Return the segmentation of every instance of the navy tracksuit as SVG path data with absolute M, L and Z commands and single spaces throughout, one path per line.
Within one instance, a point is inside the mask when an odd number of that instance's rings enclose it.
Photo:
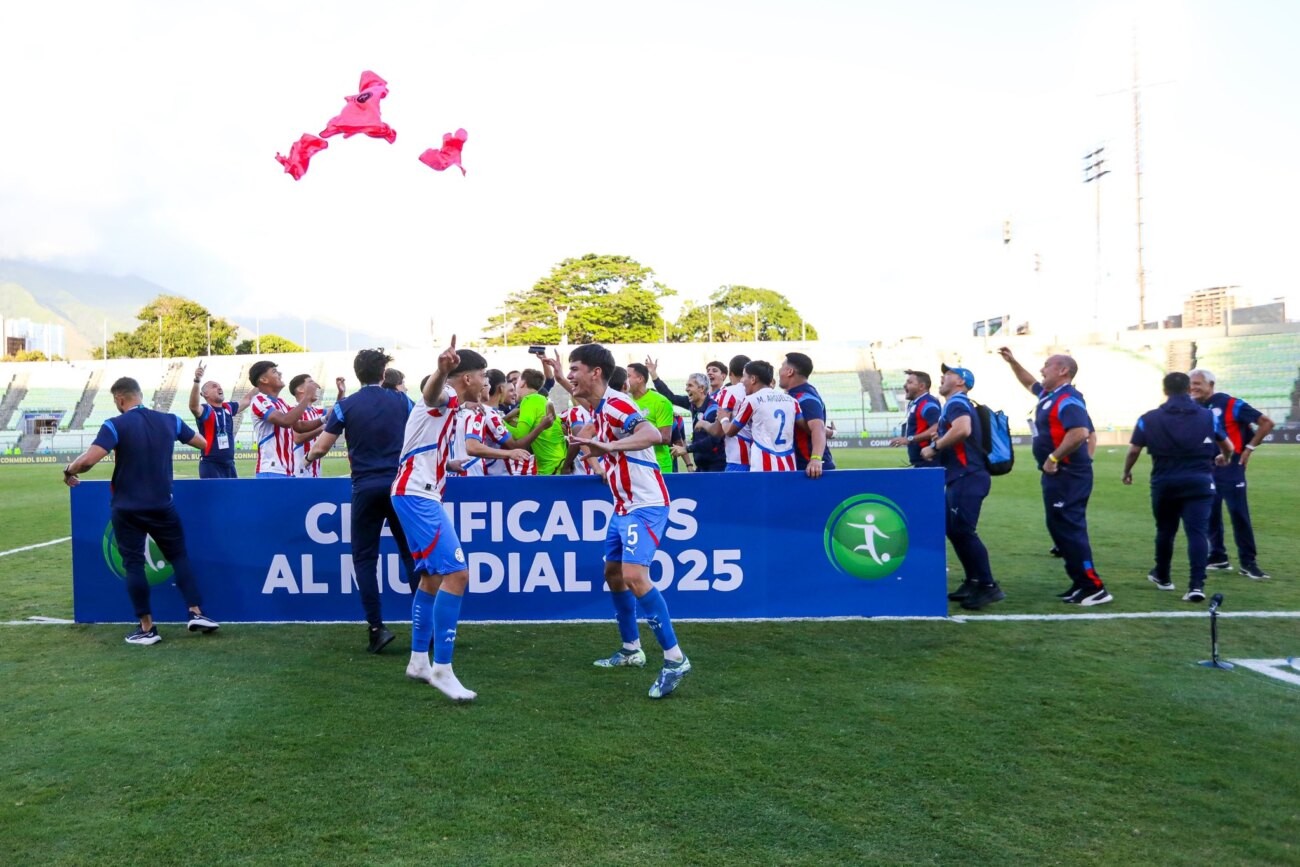
M 984 455 L 976 445 L 982 438 L 979 418 L 965 394 L 954 394 L 946 401 L 937 428 L 939 437 L 945 435 L 956 418 L 966 414 L 971 419 L 971 433 L 967 440 L 939 451 L 938 459 L 945 471 L 945 533 L 963 567 L 966 581 L 986 586 L 994 584 L 987 548 L 978 535 L 977 526 L 983 502 L 990 490 L 991 480 Z
M 1215 496 L 1210 512 L 1209 527 L 1209 562 L 1222 562 L 1227 560 L 1227 554 L 1222 507 L 1226 505 L 1233 530 L 1240 566 L 1257 568 L 1257 554 L 1247 497 L 1246 471 L 1239 463 L 1245 445 L 1255 436 L 1254 424 L 1263 414 L 1244 401 L 1222 393 L 1214 393 L 1207 404 L 1236 450 L 1228 466 L 1214 468 Z
M 907 407 L 904 434 L 909 440 L 906 448 L 910 465 L 915 468 L 932 467 L 934 463 L 921 459 L 921 450 L 928 443 L 915 440 L 916 436 L 922 434 L 936 425 L 941 414 L 941 406 L 937 398 L 928 392 L 924 392 L 916 398 L 911 400 Z
M 1169 582 L 1174 543 L 1180 520 L 1187 538 L 1189 569 L 1189 589 L 1203 589 L 1209 550 L 1208 536 L 1210 512 L 1215 497 L 1214 456 L 1218 451 L 1215 443 L 1226 439 L 1210 410 L 1199 406 L 1187 394 L 1170 396 L 1164 405 L 1145 414 L 1139 419 L 1131 439 L 1133 445 L 1146 447 L 1152 457 L 1151 491 L 1153 512 L 1156 520 L 1155 575 L 1163 582 Z
M 1087 525 L 1087 507 L 1093 486 L 1092 460 L 1085 443 L 1059 461 L 1056 473 L 1040 475 L 1047 530 L 1063 559 L 1065 569 L 1074 586 L 1100 590 L 1103 584 L 1094 566 Z M 1068 430 L 1078 428 L 1093 429 L 1082 395 L 1069 382 L 1047 393 L 1037 382 L 1032 389 L 1038 400 L 1035 416 L 1035 428 L 1032 449 L 1040 471 L 1052 452 L 1060 446 Z

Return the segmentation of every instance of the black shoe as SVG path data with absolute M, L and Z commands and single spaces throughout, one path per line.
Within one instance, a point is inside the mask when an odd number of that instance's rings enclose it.
M 1202 602 L 1207 598 L 1203 588 L 1191 587 L 1183 597 L 1183 601 L 1191 602 L 1195 603 Z
M 1053 546 L 1049 552 L 1050 555 L 1057 558 L 1063 558 L 1063 554 L 1058 546 Z
M 1223 559 L 1207 562 L 1206 569 L 1223 571 L 1231 569 L 1231 563 L 1225 556 Z
M 1157 589 L 1164 591 L 1171 591 L 1175 589 L 1174 583 L 1169 579 L 1160 579 L 1154 568 L 1147 576 L 1148 580 L 1154 584 Z
M 1267 580 L 1270 576 L 1266 573 L 1256 564 L 1244 565 L 1239 569 L 1239 574 L 1250 578 L 1254 580 Z
M 1057 598 L 1064 602 L 1069 602 L 1076 601 L 1072 599 L 1078 592 L 1080 588 L 1078 584 L 1072 584 L 1066 591 L 1056 594 L 1056 598 Z
M 959 602 L 967 599 L 977 586 L 976 583 L 968 580 L 963 582 L 956 590 L 947 594 L 948 600 Z
M 1083 607 L 1087 607 L 1104 604 L 1113 601 L 1113 597 L 1103 586 L 1099 588 L 1082 587 L 1075 596 L 1068 601 Z
M 125 637 L 125 642 L 129 644 L 148 646 L 157 643 L 162 640 L 155 627 L 151 627 L 147 632 L 140 627 L 137 627 L 134 631 Z
M 195 613 L 191 612 L 187 626 L 188 630 L 192 632 L 202 630 L 203 633 L 208 634 L 215 632 L 220 628 L 220 624 L 210 618 L 202 613 Z
M 978 610 L 985 606 L 1002 600 L 1006 595 L 996 583 L 988 585 L 978 585 L 961 603 L 961 608 L 969 610 Z
M 381 625 L 377 627 L 370 627 L 369 632 L 369 641 L 367 652 L 374 654 L 378 654 L 389 644 L 395 639 L 395 635 L 385 627 Z

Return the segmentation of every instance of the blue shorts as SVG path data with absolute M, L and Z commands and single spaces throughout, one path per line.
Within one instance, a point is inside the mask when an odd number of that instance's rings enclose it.
M 749 472 L 751 467 L 747 464 L 740 464 L 726 463 L 725 472 Z
M 255 478 L 260 479 L 290 479 L 294 477 L 283 473 L 275 472 L 260 472 L 255 474 Z
M 668 520 L 669 510 L 667 506 L 641 507 L 626 515 L 613 515 L 606 534 L 604 557 L 604 562 L 619 562 L 649 566 L 664 536 Z
M 447 575 L 467 569 L 467 564 L 459 540 L 441 502 L 424 497 L 409 495 L 396 495 L 391 497 L 393 507 L 406 538 L 414 564 L 415 571 L 436 575 Z

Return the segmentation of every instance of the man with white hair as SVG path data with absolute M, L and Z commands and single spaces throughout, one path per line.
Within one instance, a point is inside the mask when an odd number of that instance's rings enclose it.
M 1247 498 L 1246 468 L 1254 452 L 1274 428 L 1274 422 L 1243 400 L 1215 390 L 1216 376 L 1208 369 L 1198 368 L 1189 372 L 1191 397 L 1199 404 L 1210 409 L 1234 448 L 1234 453 L 1225 466 L 1216 466 L 1214 472 L 1215 494 L 1209 521 L 1210 551 L 1206 568 L 1221 571 L 1232 569 L 1227 554 L 1222 508 L 1226 502 L 1238 553 L 1239 573 L 1256 580 L 1263 580 L 1269 577 L 1259 566 Z

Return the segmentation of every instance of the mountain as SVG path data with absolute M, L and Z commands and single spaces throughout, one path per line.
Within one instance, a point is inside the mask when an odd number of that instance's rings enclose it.
M 69 355 L 73 358 L 89 358 L 91 348 L 101 345 L 105 323 L 110 336 L 117 331 L 131 331 L 139 324 L 136 315 L 139 309 L 161 294 L 182 294 L 137 276 L 116 276 L 93 272 L 81 272 L 35 263 L 0 259 L 0 316 L 31 319 L 35 322 L 59 324 L 65 328 Z M 308 347 L 314 351 L 340 350 L 347 347 L 394 346 L 396 341 L 357 331 L 348 332 L 345 325 L 313 319 L 307 322 Z M 303 321 L 288 316 L 261 319 L 261 334 L 275 333 L 297 342 L 302 341 Z M 227 315 L 205 298 L 193 298 L 214 313 L 240 325 L 251 337 L 257 327 L 256 321 Z

